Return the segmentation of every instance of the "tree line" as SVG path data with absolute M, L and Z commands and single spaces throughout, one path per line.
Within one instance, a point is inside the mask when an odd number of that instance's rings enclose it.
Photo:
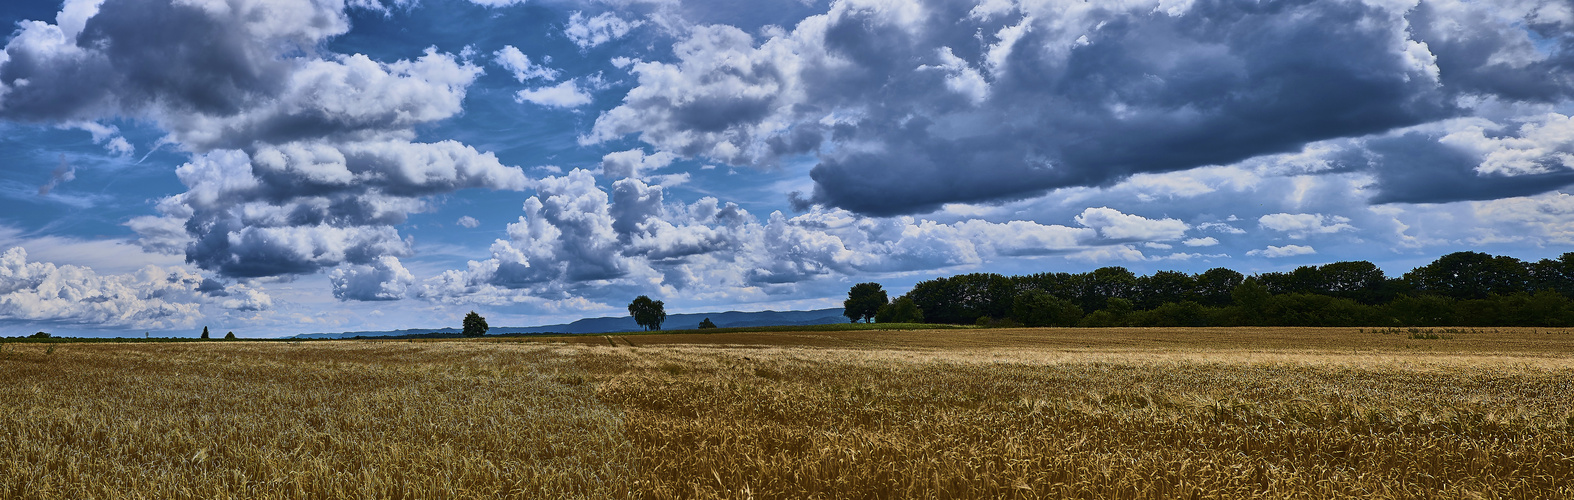
M 1041 273 L 1022 276 L 976 273 L 934 279 L 917 283 L 910 292 L 891 301 L 877 283 L 861 283 L 850 289 L 845 314 L 854 321 L 909 322 L 1011 326 L 1525 326 L 1559 327 L 1574 325 L 1574 252 L 1535 262 L 1477 252 L 1455 252 L 1397 277 L 1388 277 L 1377 265 L 1364 261 L 1340 262 L 1248 276 L 1223 267 L 1196 274 L 1165 270 L 1141 277 L 1122 267 L 1105 267 L 1083 273 Z

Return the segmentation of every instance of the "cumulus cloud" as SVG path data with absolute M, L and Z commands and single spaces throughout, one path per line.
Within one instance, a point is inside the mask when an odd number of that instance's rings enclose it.
M 584 90 L 573 80 L 568 80 L 553 86 L 519 90 L 515 96 L 515 101 L 521 103 L 528 102 L 545 107 L 566 108 L 573 108 L 592 103 L 592 96 Z
M 1286 233 L 1291 239 L 1303 239 L 1309 236 L 1323 234 L 1330 234 L 1345 231 L 1352 231 L 1356 228 L 1349 224 L 1350 218 L 1335 215 L 1275 213 L 1259 217 L 1259 223 L 1263 228 Z
M 512 45 L 506 45 L 504 48 L 494 53 L 495 60 L 497 64 L 512 72 L 515 79 L 522 83 L 529 80 L 538 79 L 549 81 L 555 80 L 559 74 L 558 70 L 533 63 L 528 56 Z
M 543 178 L 523 207 L 525 214 L 508 227 L 508 238 L 494 241 L 487 259 L 470 262 L 466 269 L 447 271 L 421 284 L 421 296 L 444 302 L 474 296 L 485 302 L 508 302 L 510 294 L 552 300 L 588 294 L 593 297 L 654 285 L 671 293 L 681 290 L 691 294 L 715 290 L 772 289 L 835 276 L 929 270 L 979 264 L 1001 256 L 1065 255 L 1090 260 L 1147 258 L 1128 243 L 1182 238 L 1188 226 L 1175 219 L 1151 219 L 1106 208 L 1089 209 L 1075 219 L 1083 228 L 1018 220 L 1000 223 L 974 219 L 949 224 L 907 216 L 873 218 L 838 209 L 815 209 L 792 218 L 778 211 L 759 218 L 737 205 L 708 197 L 690 204 L 668 201 L 666 188 L 632 177 L 622 178 L 603 191 L 589 170 L 575 169 L 564 176 Z
M 106 151 L 121 157 L 131 156 L 135 152 L 135 148 L 125 138 L 120 136 L 118 127 L 94 122 L 76 122 L 63 124 L 60 128 L 77 129 L 89 132 L 94 143 L 103 145 Z
M 13 247 L 0 254 L 0 319 L 100 327 L 129 327 L 156 329 L 192 326 L 201 316 L 202 293 L 196 290 L 204 281 L 202 276 L 175 268 L 148 266 L 129 274 L 101 275 L 86 267 L 29 261 L 25 249 Z
M 1246 234 L 1245 230 L 1238 228 L 1227 223 L 1219 222 L 1214 222 L 1210 223 L 1203 223 L 1198 225 L 1196 229 L 1207 231 L 1214 231 L 1226 234 Z
M 1117 241 L 1167 241 L 1180 239 L 1190 227 L 1183 222 L 1175 219 L 1149 219 L 1137 215 L 1125 214 L 1117 210 L 1105 207 L 1087 209 L 1075 218 L 1077 223 L 1097 231 L 1102 238 Z
M 1205 247 L 1218 245 L 1219 241 L 1213 237 L 1202 237 L 1200 238 L 1193 238 L 1184 240 L 1182 243 L 1189 247 Z
M 1272 258 L 1279 258 L 1315 254 L 1315 249 L 1309 246 L 1297 245 L 1292 244 L 1283 246 L 1268 246 L 1264 249 L 1260 249 L 1248 251 L 1246 255 Z
M 1533 197 L 1520 197 L 1472 203 L 1471 212 L 1476 218 L 1482 233 L 1471 238 L 1479 243 L 1493 242 L 1543 245 L 1548 243 L 1562 245 L 1574 244 L 1574 196 L 1564 193 L 1549 193 Z
M 459 114 L 468 88 L 483 71 L 470 62 L 432 48 L 415 58 L 384 62 L 363 55 L 324 52 L 323 42 L 350 29 L 344 2 L 311 0 L 238 0 L 218 3 L 159 0 L 68 1 L 54 24 L 28 20 L 7 44 L 0 68 L 0 118 L 64 124 L 90 131 L 98 142 L 117 131 L 96 121 L 127 118 L 148 120 L 168 132 L 168 141 L 194 154 L 176 173 L 188 191 L 160 200 L 157 215 L 133 218 L 128 224 L 148 251 L 183 252 L 189 262 L 231 278 L 310 273 L 342 265 L 375 266 L 386 257 L 408 255 L 410 243 L 393 228 L 411 214 L 429 209 L 426 197 L 468 188 L 523 190 L 527 182 L 519 168 L 502 166 L 494 156 L 453 141 L 415 143 L 415 127 Z M 500 63 L 520 73 L 539 72 L 516 50 L 499 52 Z M 109 148 L 130 151 L 129 145 L 106 139 Z M 364 8 L 383 8 L 379 2 L 354 2 Z M 253 309 L 264 301 L 254 300 L 237 304 Z
M 634 29 L 643 25 L 644 21 L 623 19 L 611 12 L 606 12 L 592 17 L 588 17 L 577 11 L 572 13 L 567 25 L 564 29 L 564 33 L 568 38 L 582 49 L 588 49 L 615 40 L 622 38 Z
M 823 14 L 809 17 L 788 30 L 765 30 L 760 38 L 726 25 L 697 26 L 674 47 L 674 62 L 631 62 L 639 83 L 618 107 L 603 113 L 583 142 L 596 143 L 632 135 L 660 150 L 740 165 L 770 165 L 792 155 L 815 154 L 813 202 L 876 215 L 931 211 L 945 203 L 1018 199 L 1058 187 L 1106 184 L 1130 175 L 1232 163 L 1267 154 L 1292 152 L 1320 140 L 1376 134 L 1470 113 L 1458 103 L 1480 96 L 1556 102 L 1574 92 L 1574 68 L 1567 50 L 1537 50 L 1536 46 L 1574 47 L 1566 21 L 1534 9 L 1515 16 L 1483 15 L 1488 6 L 1449 0 L 1423 1 L 1420 7 L 1382 2 L 1311 2 L 1260 10 L 1254 2 L 1126 2 L 1120 5 L 1053 2 L 868 1 L 838 0 Z
M 1481 159 L 1475 170 L 1479 174 L 1495 174 L 1513 176 L 1567 171 L 1574 168 L 1574 117 L 1553 113 L 1523 118 L 1519 128 L 1506 135 L 1507 130 L 1488 130 L 1487 127 L 1494 124 L 1479 122 L 1471 123 L 1441 138 L 1439 142 L 1469 151 Z
M 427 144 L 390 141 L 346 144 L 294 143 L 260 148 L 254 153 L 222 149 L 201 155 L 175 171 L 189 191 L 162 199 L 158 208 L 164 215 L 134 218 L 128 225 L 143 232 L 141 241 L 149 251 L 167 250 L 183 241 L 173 228 L 182 225 L 188 238 L 183 249 L 188 261 L 228 276 L 251 277 L 310 273 L 344 263 L 367 264 L 382 256 L 407 256 L 410 246 L 392 226 L 403 223 L 408 214 L 428 209 L 424 196 L 469 188 L 523 190 L 528 183 L 520 169 L 501 165 L 493 155 L 450 141 Z
M 472 3 L 482 6 L 493 8 L 505 7 L 518 4 L 523 4 L 527 2 L 527 0 L 468 0 Z
M 604 155 L 601 165 L 603 175 L 614 179 L 630 177 L 643 178 L 646 172 L 655 170 L 665 167 L 670 164 L 676 159 L 676 155 L 668 152 L 658 152 L 654 154 L 647 155 L 640 149 L 615 152 Z
M 341 300 L 374 301 L 396 300 L 404 298 L 407 291 L 415 281 L 415 276 L 405 269 L 396 257 L 384 255 L 373 260 L 369 265 L 342 265 L 332 271 L 329 276 L 334 296 Z
M 481 224 L 478 220 L 470 216 L 462 216 L 455 222 L 460 226 L 472 229 L 477 227 Z

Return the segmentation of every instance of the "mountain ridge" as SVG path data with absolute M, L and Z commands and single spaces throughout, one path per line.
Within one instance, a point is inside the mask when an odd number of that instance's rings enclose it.
M 848 321 L 843 315 L 844 308 L 829 308 L 824 309 L 801 311 L 778 311 L 770 310 L 750 312 L 736 311 L 669 314 L 662 326 L 667 329 L 689 329 L 697 327 L 701 320 L 708 318 L 720 328 L 771 326 L 800 326 L 841 323 Z M 491 327 L 487 334 L 585 334 L 626 332 L 643 330 L 630 316 L 585 318 L 568 323 L 525 327 Z M 331 339 L 412 335 L 432 333 L 456 334 L 462 331 L 458 328 L 438 328 L 434 329 L 407 329 L 401 330 L 309 333 L 296 335 L 286 338 L 301 339 Z

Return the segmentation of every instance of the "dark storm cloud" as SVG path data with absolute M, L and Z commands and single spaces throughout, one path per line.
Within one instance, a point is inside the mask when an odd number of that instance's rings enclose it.
M 1488 200 L 1545 193 L 1574 184 L 1574 170 L 1560 168 L 1549 172 L 1519 175 L 1507 175 L 1477 172 L 1477 166 L 1482 162 L 1478 156 L 1439 143 L 1437 138 L 1419 133 L 1410 133 L 1395 137 L 1369 141 L 1365 152 L 1357 152 L 1345 161 L 1368 168 L 1377 176 L 1379 193 L 1370 200 L 1373 204 L 1392 203 L 1441 203 L 1470 200 Z
M 1298 151 L 1310 142 L 1375 134 L 1469 113 L 1457 103 L 1462 95 L 1548 101 L 1565 98 L 1572 88 L 1566 29 L 1552 21 L 1538 21 L 1552 52 L 1532 46 L 1527 30 L 1467 4 L 1403 11 L 1356 1 L 1289 1 L 1203 0 L 1179 10 L 1146 3 L 1125 8 L 1078 3 L 1011 6 L 993 11 L 970 2 L 929 0 L 874 5 L 852 0 L 835 2 L 828 13 L 759 40 L 726 26 L 701 27 L 675 48 L 677 62 L 635 64 L 640 83 L 620 106 L 602 115 L 586 142 L 604 141 L 634 133 L 659 149 L 737 164 L 773 164 L 785 155 L 814 154 L 820 161 L 811 174 L 817 185 L 807 200 L 873 215 L 925 212 L 951 202 L 989 202 L 1029 197 L 1058 187 L 1112 184 L 1131 175 L 1233 163 L 1262 155 Z
M 5 47 L 11 61 L 0 67 L 0 82 L 10 88 L 0 108 L 0 116 L 33 121 L 84 120 L 152 112 L 193 112 L 218 116 L 235 115 L 258 101 L 280 93 L 290 75 L 290 62 L 276 56 L 281 52 L 310 50 L 324 37 L 341 33 L 348 27 L 341 11 L 343 2 L 317 2 L 239 3 L 227 7 L 228 14 L 213 12 L 199 4 L 184 4 L 163 0 L 107 0 L 77 33 L 63 32 L 61 27 L 35 22 L 24 23 L 18 37 Z M 275 21 L 264 20 L 261 16 L 277 16 Z
M 1507 24 L 1481 12 L 1470 12 L 1462 5 L 1427 2 L 1417 6 L 1408 16 L 1416 40 L 1427 44 L 1443 70 L 1440 75 L 1443 85 L 1454 93 L 1492 95 L 1512 100 L 1552 102 L 1574 96 L 1574 33 L 1569 32 L 1573 26 L 1528 18 L 1523 24 Z M 1546 57 L 1541 54 L 1528 33 L 1535 33 L 1551 51 Z

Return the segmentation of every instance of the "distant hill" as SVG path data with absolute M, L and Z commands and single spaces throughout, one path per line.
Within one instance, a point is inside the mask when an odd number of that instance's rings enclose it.
M 664 329 L 693 329 L 705 318 L 709 318 L 720 328 L 774 326 L 820 325 L 847 322 L 842 308 L 803 311 L 773 311 L 745 312 L 733 311 L 713 313 L 670 314 L 662 325 Z M 487 334 L 584 334 L 641 331 L 641 327 L 629 316 L 580 319 L 571 323 L 530 327 L 491 327 Z M 457 334 L 462 330 L 456 328 L 412 329 L 388 331 L 369 331 L 301 334 L 291 337 L 301 339 L 327 339 L 411 335 L 434 333 Z

